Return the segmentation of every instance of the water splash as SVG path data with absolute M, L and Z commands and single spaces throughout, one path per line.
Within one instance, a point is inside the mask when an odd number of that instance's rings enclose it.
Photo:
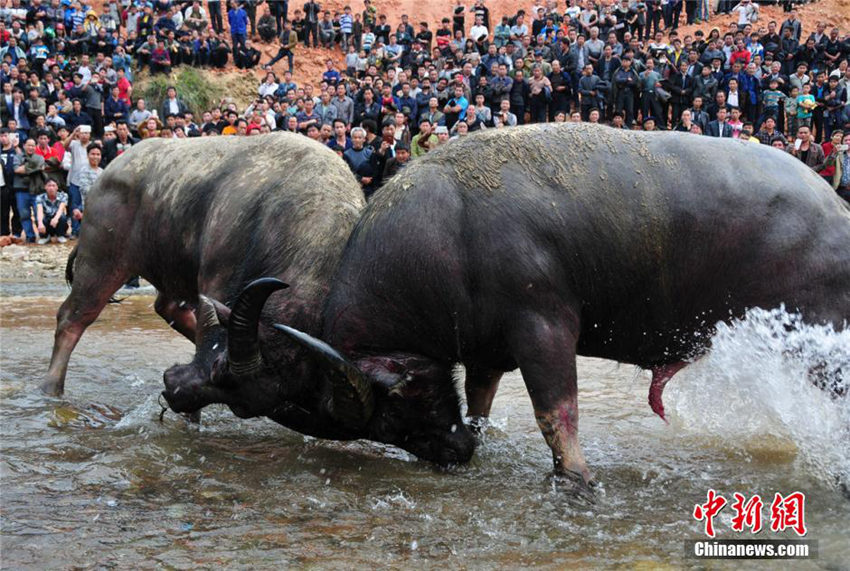
M 798 466 L 815 477 L 831 485 L 837 483 L 850 484 L 850 395 L 846 394 L 850 370 L 850 328 L 837 332 L 830 326 L 813 326 L 805 324 L 799 316 L 780 308 L 769 311 L 758 309 L 749 311 L 744 319 L 728 324 L 719 322 L 710 353 L 681 372 L 669 386 L 669 396 L 676 424 L 683 430 L 723 441 L 723 446 L 741 449 L 784 440 L 796 447 Z M 845 390 L 843 398 L 812 385 L 813 370 L 820 381 Z

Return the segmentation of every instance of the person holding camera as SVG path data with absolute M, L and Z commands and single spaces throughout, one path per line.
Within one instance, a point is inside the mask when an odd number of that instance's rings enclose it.
M 82 198 L 80 190 L 80 175 L 83 169 L 88 163 L 88 157 L 87 148 L 91 141 L 91 125 L 80 125 L 62 142 L 67 152 L 66 157 L 70 155 L 69 171 L 67 180 L 71 211 L 82 209 Z M 72 218 L 72 237 L 75 238 L 79 235 L 80 221 Z
M 834 156 L 835 172 L 833 178 L 833 187 L 841 198 L 850 203 L 850 133 L 843 135 L 842 143 L 834 146 Z
M 498 112 L 494 117 L 494 123 L 496 127 L 512 127 L 517 125 L 517 116 L 510 111 L 510 100 L 506 98 L 500 102 L 500 107 Z

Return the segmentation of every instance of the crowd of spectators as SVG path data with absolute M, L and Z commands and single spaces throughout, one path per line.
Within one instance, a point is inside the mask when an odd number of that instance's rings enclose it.
M 28 241 L 76 236 L 85 210 L 85 195 L 104 166 L 140 139 L 152 137 L 245 136 L 278 130 L 295 131 L 330 146 L 350 165 L 368 197 L 389 176 L 429 150 L 475 131 L 542 122 L 596 122 L 623 129 L 674 130 L 783 148 L 826 178 L 843 197 L 850 198 L 850 34 L 823 21 L 806 31 L 796 13 L 798 2 L 782 1 L 787 13 L 781 21 L 764 20 L 757 3 L 701 0 L 546 0 L 512 14 L 492 15 L 484 0 L 457 3 L 434 31 L 427 22 L 390 21 L 371 0 L 331 13 L 312 0 L 292 10 L 286 1 L 240 1 L 108 0 L 98 9 L 79 0 L 0 0 L 0 59 L 3 179 L 2 234 L 25 232 Z M 244 109 L 229 101 L 195 116 L 172 87 L 163 103 L 153 110 L 133 94 L 133 79 L 139 72 L 168 73 L 174 65 L 222 67 L 229 64 L 248 69 L 261 66 L 267 71 L 254 100 Z M 344 64 L 329 50 L 325 73 L 299 85 L 291 73 L 301 45 L 343 51 Z M 719 11 L 736 15 L 729 27 L 708 27 Z M 275 43 L 276 55 L 267 61 L 252 42 Z M 678 32 L 684 24 L 706 24 L 692 34 Z M 276 73 L 274 66 L 285 58 L 288 69 Z

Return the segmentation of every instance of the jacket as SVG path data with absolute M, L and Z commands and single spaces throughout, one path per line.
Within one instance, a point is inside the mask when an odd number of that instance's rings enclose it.
M 228 22 L 230 27 L 231 35 L 246 35 L 248 19 L 247 14 L 244 9 L 240 8 L 235 9 L 228 10 Z
M 674 73 L 666 81 L 668 87 L 672 96 L 671 101 L 672 104 L 686 105 L 690 103 L 693 90 L 693 79 L 685 73 L 684 77 L 681 73 Z
M 826 159 L 822 146 L 816 143 L 810 143 L 808 155 L 805 161 L 805 164 L 814 170 L 817 171 L 821 170 L 825 164 Z M 786 148 L 787 152 L 791 153 L 795 150 L 793 144 L 789 144 Z M 797 156 L 799 159 L 799 150 Z
M 172 112 L 170 109 L 169 100 L 165 99 L 162 104 L 159 111 L 159 115 L 160 119 L 164 121 Z M 182 114 L 187 113 L 188 109 L 184 102 L 181 99 L 177 98 L 176 101 L 178 112 L 178 114 Z
M 20 103 L 20 107 L 18 113 L 18 125 L 17 129 L 20 131 L 28 131 L 31 127 L 29 120 L 29 106 L 26 100 L 25 100 Z M 6 115 L 4 119 L 4 123 L 8 122 L 9 119 L 15 118 L 14 109 L 14 102 L 9 102 L 6 106 Z
M 111 161 L 124 152 L 125 148 L 119 149 L 119 141 L 117 137 L 107 142 L 103 145 L 103 161 L 101 166 L 105 168 Z M 122 147 L 131 146 L 138 143 L 140 140 L 129 135 L 127 143 L 123 144 Z
M 724 122 L 722 125 L 722 135 L 720 132 L 720 123 L 716 120 L 714 120 L 709 122 L 706 128 L 705 133 L 706 136 L 727 138 L 732 138 L 733 132 L 732 127 L 728 123 Z

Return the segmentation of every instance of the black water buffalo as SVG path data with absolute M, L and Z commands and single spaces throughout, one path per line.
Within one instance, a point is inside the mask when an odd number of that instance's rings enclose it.
M 458 362 L 466 366 L 469 414 L 487 416 L 501 373 L 519 367 L 532 400 L 537 421 L 554 457 L 556 471 L 586 483 L 591 479 L 578 440 L 576 354 L 632 363 L 654 371 L 651 402 L 659 414 L 661 387 L 683 361 L 706 350 L 713 324 L 744 315 L 746 308 L 784 306 L 801 313 L 807 321 L 845 327 L 850 313 L 850 210 L 820 178 L 795 158 L 769 147 L 690 135 L 629 132 L 594 126 L 549 124 L 480 133 L 446 145 L 411 164 L 374 196 L 349 240 L 324 310 L 321 341 L 283 323 L 275 327 L 309 350 L 328 376 L 352 380 L 347 398 L 361 400 L 347 424 L 354 427 L 372 422 L 376 385 L 407 394 L 428 394 L 428 401 L 457 399 L 451 371 Z M 424 457 L 436 457 L 438 447 L 458 446 L 442 456 L 465 460 L 470 451 L 441 435 L 424 436 L 406 448 Z
M 70 355 L 88 325 L 92 324 L 111 297 L 131 275 L 142 275 L 158 289 L 155 310 L 179 332 L 198 345 L 205 337 L 205 322 L 198 323 L 197 307 L 200 294 L 231 302 L 248 282 L 263 276 L 281 277 L 298 286 L 301 299 L 279 299 L 275 305 L 290 304 L 281 310 L 314 331 L 319 325 L 318 313 L 344 244 L 365 203 L 348 169 L 327 149 L 295 135 L 277 134 L 268 136 L 244 138 L 229 137 L 179 140 L 152 139 L 136 146 L 115 160 L 99 179 L 87 199 L 85 220 L 77 249 L 72 252 L 66 273 L 73 290 L 58 311 L 56 337 L 48 375 L 41 388 L 48 394 L 62 394 Z M 207 311 L 206 322 L 214 321 L 216 313 Z
M 58 311 L 56 337 L 50 368 L 42 389 L 49 394 L 61 394 L 71 352 L 85 330 L 128 276 L 140 273 L 160 291 L 155 308 L 172 326 L 197 344 L 193 363 L 170 367 L 164 374 L 166 400 L 174 411 L 192 413 L 212 402 L 227 404 L 240 417 L 266 416 L 295 430 L 319 437 L 342 439 L 368 438 L 417 451 L 421 440 L 442 437 L 449 445 L 423 457 L 443 463 L 456 459 L 451 451 L 461 447 L 468 459 L 474 448 L 474 438 L 463 427 L 458 400 L 415 390 L 388 389 L 385 378 L 374 378 L 374 387 L 358 383 L 360 378 L 318 375 L 299 347 L 270 325 L 283 320 L 312 335 L 321 335 L 321 312 L 347 239 L 364 205 L 362 191 L 344 163 L 326 147 L 299 135 L 281 133 L 247 138 L 228 137 L 177 141 L 159 139 L 137 145 L 111 164 L 89 194 L 79 246 L 70 256 L 67 273 L 73 289 Z M 360 422 L 365 391 L 369 391 L 370 421 Z M 276 294 L 284 287 L 278 279 L 286 280 L 291 287 Z

